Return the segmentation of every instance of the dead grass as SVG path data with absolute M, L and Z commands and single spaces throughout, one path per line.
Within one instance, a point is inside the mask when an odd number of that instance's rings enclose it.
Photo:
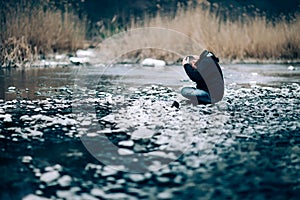
M 86 28 L 85 21 L 80 19 L 73 12 L 63 11 L 57 9 L 44 7 L 42 3 L 35 5 L 30 4 L 29 1 L 22 1 L 19 5 L 10 6 L 8 3 L 2 11 L 3 14 L 0 18 L 1 26 L 2 28 L 0 38 L 0 64 L 9 67 L 17 66 L 32 62 L 39 55 L 44 55 L 49 53 L 65 51 L 69 52 L 82 47 L 85 37 L 85 32 Z
M 13 66 L 17 67 L 26 66 L 31 63 L 35 59 L 37 55 L 36 50 L 36 48 L 32 49 L 25 39 L 26 38 L 22 37 L 18 39 L 15 37 L 11 37 L 4 41 L 3 45 L 1 46 L 6 48 L 0 48 L 1 59 L 2 65 L 8 67 Z
M 115 36 L 100 44 L 100 51 L 104 61 L 117 58 L 121 59 L 132 58 L 136 61 L 146 57 L 152 57 L 165 60 L 170 63 L 180 60 L 186 54 L 198 54 L 204 49 L 212 50 L 223 61 L 242 60 L 250 59 L 258 61 L 267 60 L 299 60 L 300 54 L 300 36 L 299 32 L 300 22 L 300 15 L 296 16 L 294 20 L 288 21 L 283 18 L 271 23 L 265 17 L 256 15 L 256 17 L 242 16 L 238 19 L 232 20 L 224 20 L 219 16 L 209 11 L 210 5 L 206 4 L 206 9 L 200 6 L 184 9 L 179 7 L 176 16 L 172 18 L 158 14 L 153 18 L 145 16 L 142 21 L 136 21 L 132 19 L 131 23 L 122 30 L 131 30 L 117 35 L 109 30 L 119 31 L 123 29 L 115 29 L 111 27 L 100 31 L 106 34 Z M 2 2 L 0 10 L 0 23 L 1 27 L 0 38 L 0 66 L 6 66 L 11 67 L 28 65 L 40 55 L 56 52 L 70 52 L 83 47 L 86 33 L 86 19 L 79 19 L 74 12 L 68 11 L 67 6 L 64 12 L 56 8 L 45 6 L 42 1 L 35 5 L 29 3 L 25 0 L 21 0 L 20 4 L 12 6 L 8 3 Z
M 129 57 L 138 53 L 143 57 L 152 56 L 152 57 L 161 58 L 161 49 L 174 50 L 165 55 L 166 60 L 174 59 L 173 61 L 177 60 L 179 55 L 184 54 L 199 54 L 199 47 L 203 49 L 208 49 L 216 53 L 216 55 L 227 61 L 237 60 L 241 61 L 250 59 L 258 61 L 267 60 L 295 60 L 299 59 L 300 53 L 300 36 L 299 32 L 300 24 L 300 14 L 292 21 L 288 21 L 282 18 L 274 22 L 270 22 L 263 16 L 250 17 L 245 15 L 235 20 L 225 20 L 210 11 L 199 6 L 195 8 L 183 9 L 179 8 L 175 18 L 158 15 L 153 18 L 146 17 L 141 21 L 132 21 L 127 30 L 133 30 L 137 28 L 156 27 L 171 29 L 186 34 L 191 40 L 189 41 L 196 41 L 192 44 L 183 39 L 176 34 L 169 34 L 166 32 L 156 35 L 149 32 L 134 38 L 129 36 L 124 37 L 122 43 L 116 43 L 116 46 L 112 45 L 112 49 L 118 49 L 117 54 L 120 48 L 132 50 L 128 54 Z M 150 43 L 151 45 L 159 50 L 150 51 L 146 48 L 138 49 L 138 47 L 148 47 Z

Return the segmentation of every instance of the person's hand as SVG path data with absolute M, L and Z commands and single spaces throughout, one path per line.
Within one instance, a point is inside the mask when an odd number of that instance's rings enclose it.
M 193 56 L 186 56 L 182 61 L 182 65 L 184 66 L 185 64 L 189 64 L 195 69 L 197 68 L 195 64 L 199 58 L 199 56 L 195 55 L 191 55 Z
M 182 65 L 184 66 L 184 65 L 189 63 L 189 57 L 191 56 L 187 56 L 185 57 L 184 57 L 182 61 Z
M 197 66 L 194 64 L 198 61 L 195 59 L 190 62 L 191 66 L 195 69 L 197 69 Z

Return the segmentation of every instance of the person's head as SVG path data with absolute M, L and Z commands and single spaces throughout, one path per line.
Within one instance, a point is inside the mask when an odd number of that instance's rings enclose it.
M 189 64 L 194 68 L 196 68 L 195 64 L 199 58 L 199 56 L 195 55 L 191 55 L 187 56 L 183 59 L 182 64 L 182 65 Z

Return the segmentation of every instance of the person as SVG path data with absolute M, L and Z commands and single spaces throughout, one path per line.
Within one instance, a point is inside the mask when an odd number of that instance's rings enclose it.
M 223 74 L 221 68 L 218 63 L 219 59 L 211 52 L 204 50 L 200 56 L 195 55 L 187 56 L 183 59 L 182 64 L 186 73 L 191 80 L 196 83 L 196 88 L 192 87 L 186 87 L 182 88 L 181 93 L 183 96 L 191 100 L 196 104 L 210 104 L 215 103 L 219 101 L 223 98 L 224 90 L 224 83 Z

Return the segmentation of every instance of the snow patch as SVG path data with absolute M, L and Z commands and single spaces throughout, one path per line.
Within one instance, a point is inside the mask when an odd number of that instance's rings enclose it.
M 166 66 L 166 62 L 162 60 L 159 60 L 151 58 L 147 58 L 145 59 L 140 63 L 144 66 L 151 66 L 158 67 L 162 67 Z

